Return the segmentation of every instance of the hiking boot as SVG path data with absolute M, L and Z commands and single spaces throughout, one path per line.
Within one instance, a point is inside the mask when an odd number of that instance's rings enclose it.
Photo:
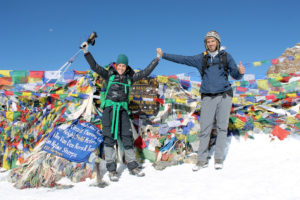
M 193 171 L 197 171 L 203 168 L 209 167 L 208 166 L 208 162 L 206 161 L 198 161 L 196 165 L 192 168 Z
M 219 170 L 223 168 L 223 160 L 217 159 L 215 161 L 215 165 L 214 166 L 216 170 Z
M 117 182 L 119 179 L 118 175 L 116 171 L 110 171 L 109 173 L 109 177 L 110 181 Z
M 131 175 L 136 175 L 134 176 L 142 177 L 146 175 L 144 174 L 146 173 L 142 172 L 142 170 L 137 167 L 138 168 L 135 168 L 131 170 L 129 170 Z

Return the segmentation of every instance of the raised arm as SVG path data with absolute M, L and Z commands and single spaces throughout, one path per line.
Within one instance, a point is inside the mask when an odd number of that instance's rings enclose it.
M 158 64 L 160 59 L 159 57 L 156 58 L 151 61 L 151 62 L 145 69 L 134 74 L 132 80 L 134 82 L 146 77 L 150 75 L 151 73 L 155 68 Z
M 161 49 L 159 48 L 158 47 L 157 52 L 162 58 L 176 63 L 188 65 L 189 66 L 198 67 L 200 63 L 201 55 L 190 56 L 186 56 L 171 54 L 163 53 Z
M 81 48 L 84 54 L 85 58 L 89 64 L 92 70 L 99 74 L 100 76 L 106 80 L 108 79 L 108 71 L 103 68 L 102 66 L 98 65 L 92 55 L 88 50 L 88 46 L 87 42 L 83 42 L 81 46 Z
M 243 76 L 245 72 L 245 68 L 240 61 L 239 66 L 237 66 L 234 60 L 230 54 L 228 53 L 227 52 L 227 56 L 229 71 L 230 75 L 235 79 L 238 80 L 242 79 Z

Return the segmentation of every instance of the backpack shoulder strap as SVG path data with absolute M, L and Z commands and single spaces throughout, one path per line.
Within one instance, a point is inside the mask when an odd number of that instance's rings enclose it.
M 106 89 L 105 94 L 104 98 L 105 97 L 106 100 L 107 94 L 112 83 L 115 77 L 115 75 L 111 75 L 109 78 Z
M 203 53 L 202 63 L 201 78 L 203 78 L 205 70 L 207 69 L 208 65 L 208 55 L 206 51 L 204 52 Z
M 128 83 L 128 91 L 129 89 L 128 94 L 128 100 L 129 98 L 130 93 L 131 89 L 131 79 L 129 78 L 127 79 Z
M 106 99 L 108 92 L 109 89 L 115 77 L 115 75 L 111 75 L 109 78 L 107 85 L 106 83 L 106 88 L 105 92 L 103 92 L 105 91 L 101 92 L 100 97 L 101 101 L 100 108 L 103 109 L 105 105 Z
M 228 76 L 228 65 L 227 58 L 227 54 L 225 51 L 222 55 L 221 59 L 223 59 L 221 61 L 223 65 L 226 77 Z

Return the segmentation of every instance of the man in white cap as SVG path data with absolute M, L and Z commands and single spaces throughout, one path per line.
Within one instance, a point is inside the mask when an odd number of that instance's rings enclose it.
M 219 34 L 215 31 L 209 31 L 206 35 L 204 41 L 206 52 L 192 56 L 186 56 L 163 53 L 159 47 L 156 52 L 164 59 L 181 64 L 183 64 L 197 68 L 201 75 L 202 81 L 200 90 L 202 102 L 201 100 L 200 135 L 200 145 L 198 151 L 198 163 L 193 167 L 193 171 L 197 171 L 208 166 L 208 149 L 211 131 L 215 121 L 216 124 L 217 138 L 214 156 L 215 162 L 215 169 L 222 169 L 225 155 L 225 151 L 227 144 L 227 130 L 232 102 L 233 92 L 227 75 L 229 75 L 238 80 L 242 78 L 245 70 L 241 63 L 237 66 L 232 56 L 221 47 L 221 40 Z

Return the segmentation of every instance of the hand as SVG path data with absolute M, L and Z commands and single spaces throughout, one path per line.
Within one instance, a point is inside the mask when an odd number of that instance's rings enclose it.
M 86 41 L 82 43 L 80 47 L 80 48 L 83 52 L 84 54 L 88 53 L 88 43 Z
M 162 52 L 161 48 L 157 48 L 156 50 L 157 54 L 157 57 L 161 58 L 163 56 L 163 52 Z
M 240 74 L 245 74 L 245 68 L 242 64 L 240 60 L 238 68 Z

